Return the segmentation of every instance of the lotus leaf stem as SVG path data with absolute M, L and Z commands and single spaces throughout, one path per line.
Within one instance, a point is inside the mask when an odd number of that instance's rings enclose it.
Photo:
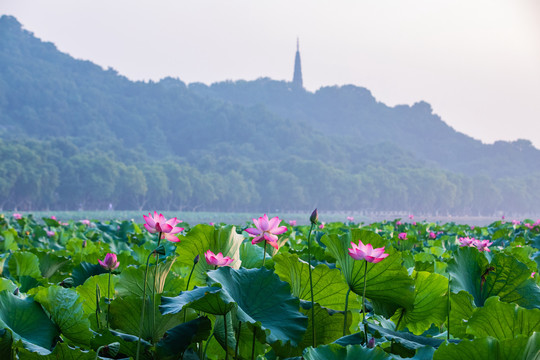
M 225 360 L 228 360 L 228 343 L 227 320 L 226 313 L 222 316 L 224 316 L 224 324 L 225 342 L 225 351 L 226 353 Z
M 238 323 L 238 329 L 236 338 L 235 353 L 235 360 L 238 360 L 238 354 L 239 342 L 241 331 L 242 322 L 240 320 Z
M 344 317 L 343 334 L 344 337 L 346 335 L 347 323 L 348 309 L 348 305 L 349 295 L 351 290 L 350 287 L 349 288 L 346 294 L 345 308 Z
M 255 327 L 254 326 L 253 332 L 252 347 L 251 360 L 253 360 L 255 359 L 254 354 L 255 356 L 255 348 L 256 332 L 257 328 Z

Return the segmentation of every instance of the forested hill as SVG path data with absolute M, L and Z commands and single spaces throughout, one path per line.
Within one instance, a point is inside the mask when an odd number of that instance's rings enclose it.
M 350 85 L 343 86 L 323 87 L 313 93 L 304 90 L 292 89 L 290 83 L 263 78 L 254 81 L 217 82 L 209 86 L 199 83 L 190 84 L 188 88 L 199 94 L 214 98 L 221 98 L 231 103 L 247 106 L 263 104 L 273 112 L 285 118 L 307 122 L 326 134 L 352 138 L 359 143 L 368 144 L 391 142 L 403 149 L 410 151 L 420 159 L 436 162 L 439 166 L 454 171 L 470 174 L 486 173 L 495 177 L 535 172 L 540 171 L 540 152 L 527 140 L 520 140 L 513 142 L 498 141 L 492 145 L 485 144 L 453 129 L 440 119 L 427 102 L 420 101 L 411 106 L 401 105 L 390 107 L 376 100 L 368 89 Z
M 525 141 L 485 145 L 451 129 L 434 114 L 427 103 L 391 108 L 375 101 L 368 90 L 352 86 L 323 88 L 315 93 L 289 90 L 289 83 L 262 79 L 251 82 L 228 82 L 211 85 L 193 84 L 188 86 L 178 79 L 167 78 L 157 82 L 133 82 L 111 69 L 106 70 L 88 61 L 77 60 L 58 51 L 54 45 L 39 40 L 13 17 L 3 16 L 0 20 L 0 208 L 36 209 L 41 208 L 105 208 L 110 202 L 117 208 L 197 209 L 235 211 L 308 210 L 316 206 L 326 210 L 400 210 L 462 214 L 501 211 L 539 212 L 540 200 L 535 189 L 540 188 L 540 152 Z

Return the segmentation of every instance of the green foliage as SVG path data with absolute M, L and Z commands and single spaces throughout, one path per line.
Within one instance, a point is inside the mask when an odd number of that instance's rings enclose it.
M 83 309 L 83 301 L 76 291 L 71 289 L 67 289 L 57 286 L 51 286 L 47 288 L 39 288 L 35 294 L 35 300 L 40 303 L 49 314 L 51 318 L 59 328 L 61 333 L 74 344 L 81 346 L 85 345 L 88 346 L 92 337 L 90 329 L 90 323 Z
M 414 335 L 420 335 L 430 328 L 432 324 L 439 326 L 445 321 L 447 314 L 447 299 L 448 281 L 444 276 L 437 274 L 422 271 L 412 275 L 415 279 L 415 297 L 412 309 L 406 309 L 402 308 L 398 309 L 392 318 L 393 321 L 400 324 L 398 331 L 407 327 Z
M 319 304 L 320 306 L 336 310 L 344 310 L 345 306 L 345 298 L 347 293 L 348 287 L 342 280 L 339 269 L 330 269 L 327 265 L 316 265 L 312 272 L 314 302 Z M 284 281 L 290 283 L 292 295 L 303 300 L 311 301 L 310 288 L 309 283 L 308 264 L 298 259 L 298 256 L 286 253 L 282 253 L 274 257 L 275 267 L 276 274 Z M 349 300 L 349 309 L 354 308 L 358 308 L 359 304 L 352 295 Z
M 306 251 L 308 226 L 297 226 L 280 237 L 280 250 L 271 252 L 262 268 L 262 247 L 252 244 L 235 227 L 227 225 L 201 225 L 194 227 L 184 223 L 186 229 L 179 244 L 164 240 L 157 267 L 152 256 L 149 267 L 142 331 L 140 360 L 176 359 L 183 353 L 185 359 L 197 358 L 196 354 L 206 348 L 208 359 L 223 359 L 227 350 L 231 359 L 237 348 L 240 359 L 250 359 L 253 352 L 270 360 L 292 356 L 308 358 L 409 358 L 417 360 L 486 358 L 536 360 L 540 346 L 540 320 L 538 276 L 530 277 L 538 269 L 533 259 L 538 251 L 538 227 L 528 228 L 501 222 L 473 229 L 466 225 L 449 224 L 401 223 L 394 221 L 367 225 L 330 223 L 315 234 L 313 244 L 316 266 L 312 267 L 315 307 L 311 308 Z M 135 358 L 137 352 L 146 261 L 157 244 L 156 238 L 131 221 L 96 221 L 88 225 L 72 222 L 58 227 L 55 237 L 44 237 L 45 232 L 54 222 L 39 223 L 30 215 L 18 220 L 0 214 L 0 233 L 8 234 L 7 245 L 11 250 L 0 257 L 0 358 L 95 358 L 98 351 L 101 358 Z M 389 256 L 377 264 L 367 264 L 367 317 L 364 325 L 357 294 L 363 294 L 365 261 L 354 261 L 348 254 L 349 242 L 359 240 L 377 247 L 384 246 Z M 214 270 L 200 257 L 197 278 L 186 290 L 195 255 L 201 256 L 208 249 L 237 257 L 236 268 L 222 267 Z M 500 236 L 487 252 L 457 246 L 455 237 L 468 236 L 488 239 L 494 234 Z M 121 265 L 112 274 L 108 299 L 109 273 L 96 262 L 110 252 L 117 252 Z M 397 244 L 396 233 L 412 234 L 406 247 Z M 347 289 L 351 289 L 346 324 L 343 311 Z M 311 348 L 313 319 L 316 323 L 316 349 Z M 374 348 L 366 348 L 366 327 Z M 109 353 L 112 343 L 120 344 L 116 355 Z M 429 232 L 440 233 L 435 240 L 428 236 Z M 342 337 L 343 329 L 354 334 Z
M 331 345 L 326 345 L 315 348 L 307 348 L 303 354 L 303 358 L 307 360 L 351 360 L 355 359 L 378 360 L 392 359 L 391 357 L 385 353 L 382 349 L 378 348 L 370 349 L 357 345 L 350 345 L 345 347 L 335 344 L 329 344 Z
M 39 304 L 35 302 L 30 298 L 22 299 L 4 290 L 0 294 L 0 327 L 10 329 L 14 340 L 20 340 L 26 349 L 43 354 L 48 354 L 53 347 L 55 343 L 56 338 L 59 334 L 56 326 L 48 317 Z
M 391 254 L 381 262 L 376 264 L 368 263 L 367 272 L 366 297 L 372 301 L 378 312 L 392 314 L 398 307 L 411 308 L 414 300 L 413 285 L 413 280 L 408 274 L 406 269 L 401 265 L 402 261 L 401 253 L 389 247 L 386 252 Z M 352 291 L 359 295 L 363 294 L 365 261 L 358 261 L 349 256 L 348 249 L 353 238 L 349 232 L 342 235 L 332 235 L 323 237 L 322 241 L 327 247 L 328 252 L 336 259 L 336 264 L 340 267 L 345 280 Z M 365 243 L 371 243 L 375 248 L 384 245 L 384 241 L 377 234 L 366 231 L 361 239 Z

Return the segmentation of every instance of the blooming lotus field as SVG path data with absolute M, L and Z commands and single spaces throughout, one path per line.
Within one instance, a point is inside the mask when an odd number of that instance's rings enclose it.
M 141 214 L 140 221 L 72 221 L 61 223 L 51 218 L 36 219 L 16 214 L 0 216 L 1 277 L 0 282 L 0 359 L 288 359 L 538 359 L 540 355 L 540 222 L 497 221 L 486 227 L 395 220 L 363 225 L 350 218 L 343 222 L 321 224 L 315 211 L 308 225 L 301 226 L 265 215 L 236 226 L 225 224 L 191 226 L 174 218 L 168 219 L 157 213 Z

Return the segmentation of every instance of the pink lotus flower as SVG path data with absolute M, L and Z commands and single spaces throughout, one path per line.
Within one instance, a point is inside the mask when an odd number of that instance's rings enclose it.
M 464 247 L 466 246 L 473 247 L 475 243 L 477 240 L 474 238 L 464 237 L 460 237 L 458 240 L 460 244 L 460 247 Z
M 119 267 L 119 263 L 117 260 L 117 255 L 113 253 L 107 253 L 103 261 L 98 259 L 99 264 L 105 269 L 110 271 L 114 270 Z
M 57 220 L 56 216 L 52 215 L 50 218 L 54 220 Z
M 534 278 L 534 277 L 536 273 L 537 272 L 532 272 L 531 277 Z
M 475 244 L 474 242 L 474 247 L 475 245 L 480 252 L 485 251 L 490 252 L 490 249 L 487 247 L 493 244 L 488 240 L 476 240 Z
M 55 231 L 49 230 L 47 230 L 46 233 L 48 237 L 53 237 L 55 235 Z
M 210 250 L 209 250 L 205 253 L 205 257 L 206 261 L 209 265 L 216 266 L 227 266 L 231 263 L 235 260 L 229 257 L 224 257 L 222 253 L 221 252 L 216 255 Z
M 325 225 L 326 224 L 322 223 L 319 225 L 319 229 L 324 229 Z
M 18 220 L 22 218 L 22 214 L 18 213 L 14 213 L 13 216 L 16 220 Z
M 184 230 L 184 228 L 176 227 L 177 224 L 182 222 L 175 217 L 168 220 L 161 214 L 158 215 L 155 210 L 153 217 L 149 212 L 149 216 L 143 215 L 143 217 L 147 223 L 143 225 L 150 233 L 154 233 L 158 232 L 162 234 L 161 239 L 165 238 L 172 242 L 177 242 L 181 241 L 174 235 Z
M 347 221 L 352 222 L 354 221 L 354 217 L 350 216 L 348 216 L 347 219 Z
M 398 220 L 396 223 L 396 225 L 402 225 L 402 222 Z
M 290 220 L 289 223 L 289 225 L 294 226 L 298 225 L 297 224 L 297 221 L 295 220 Z
M 214 222 L 209 222 L 210 227 L 211 226 L 214 226 L 215 225 Z
M 406 240 L 407 238 L 407 233 L 403 232 L 399 234 L 398 237 L 401 240 Z
M 411 221 L 414 217 L 414 215 L 412 214 L 411 215 L 410 213 L 409 218 Z
M 280 222 L 281 222 L 279 218 L 275 217 L 269 220 L 267 215 L 265 214 L 258 219 L 253 219 L 256 228 L 247 228 L 246 231 L 251 237 L 254 237 L 251 244 L 255 244 L 263 241 L 267 241 L 270 245 L 277 249 L 278 249 L 278 243 L 277 245 L 278 235 L 287 231 L 287 227 L 283 226 L 279 226 Z
M 430 232 L 429 234 L 429 238 L 434 239 L 438 236 L 433 232 Z
M 349 255 L 356 260 L 365 260 L 372 263 L 377 263 L 381 261 L 386 258 L 390 254 L 384 253 L 385 247 L 377 248 L 373 249 L 371 244 L 364 245 L 360 239 L 358 246 L 353 242 L 351 241 L 352 249 L 348 249 Z
M 91 223 L 90 220 L 86 219 L 82 220 L 80 220 L 80 224 L 81 223 L 85 225 L 90 226 Z
M 521 223 L 521 221 L 517 220 L 512 220 L 512 224 L 515 226 L 520 225 Z

